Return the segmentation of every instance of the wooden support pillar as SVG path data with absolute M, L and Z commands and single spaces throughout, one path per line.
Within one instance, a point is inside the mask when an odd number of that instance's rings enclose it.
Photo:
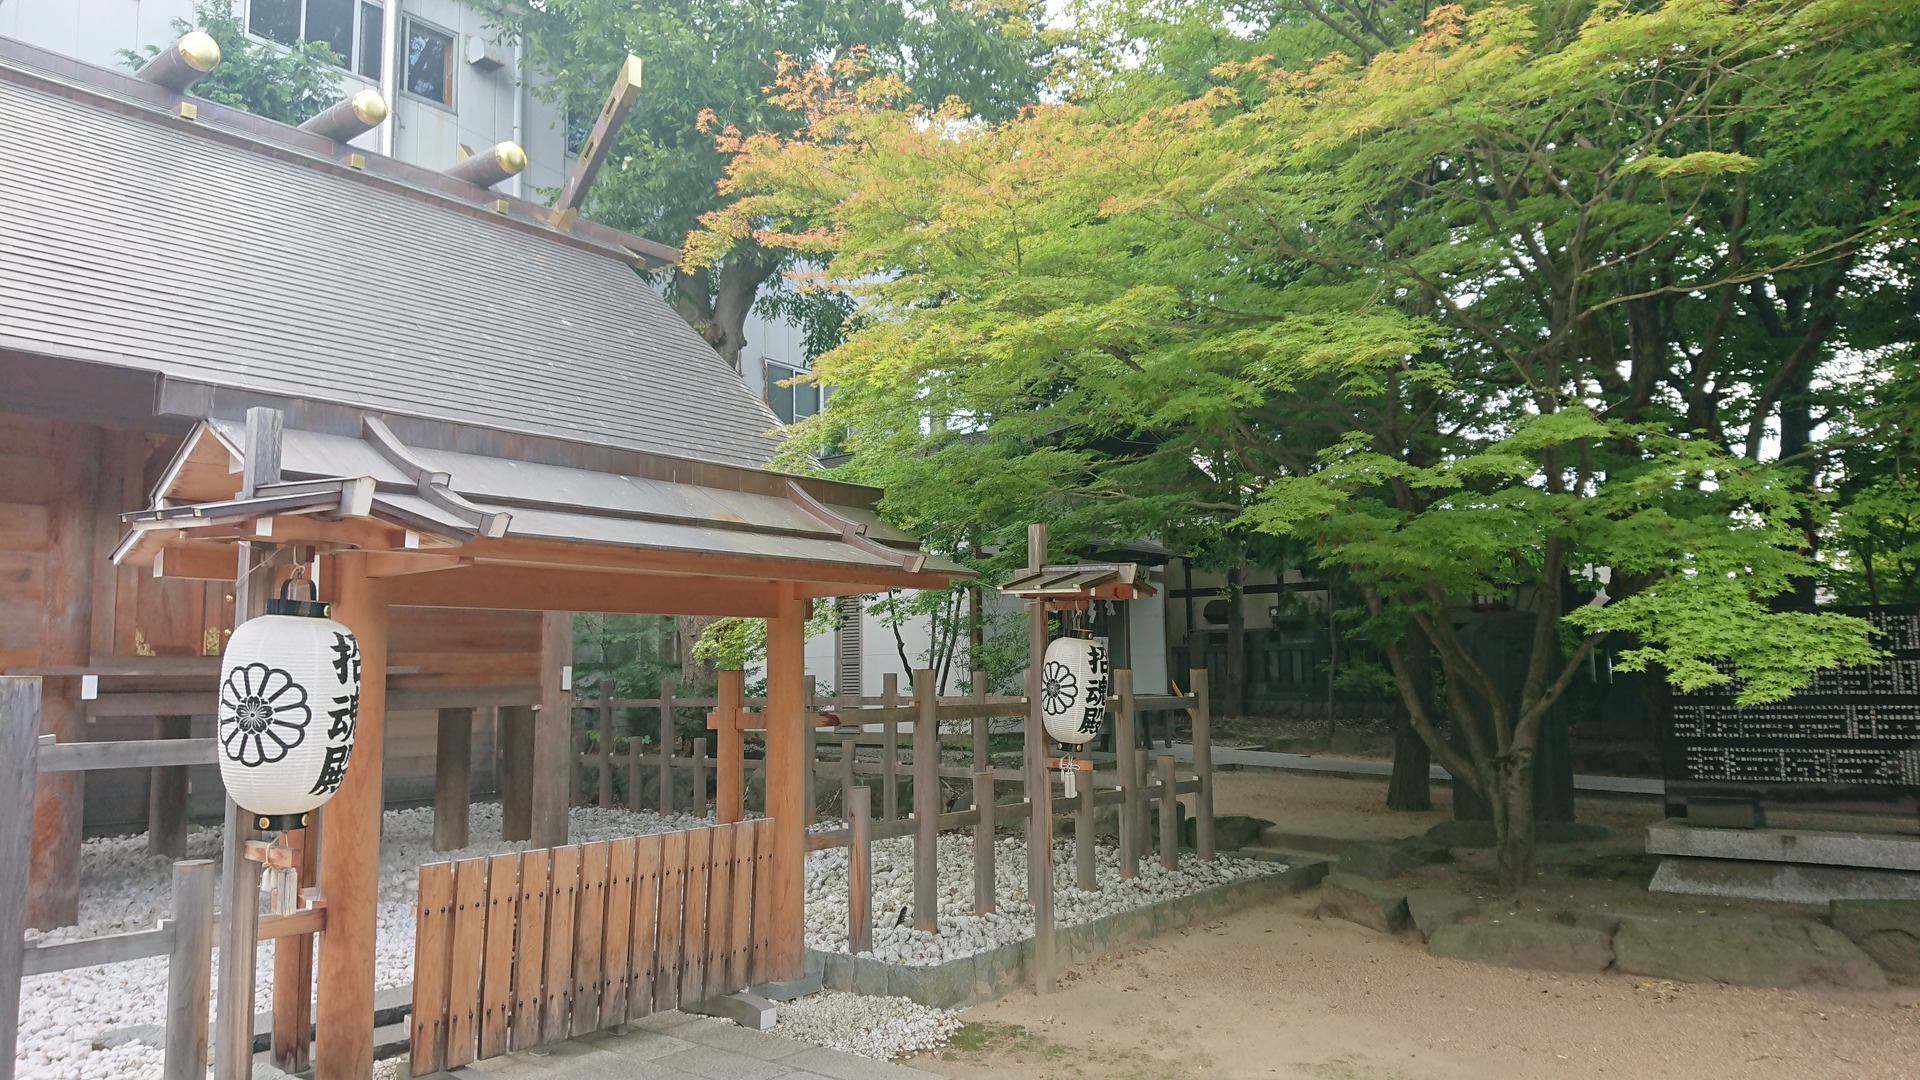
M 840 764 L 841 801 L 841 817 L 851 823 L 855 798 L 857 745 L 854 737 L 845 737 L 840 740 L 841 753 Z M 863 795 L 858 797 L 867 800 L 870 806 L 870 795 Z
M 41 665 L 84 666 L 90 660 L 95 566 L 100 557 L 96 542 L 95 486 L 101 474 L 101 430 L 60 420 L 52 424 L 51 450 L 54 472 L 48 516 L 39 631 Z M 29 927 L 45 930 L 78 922 L 78 882 L 85 772 L 63 770 L 38 776 L 32 825 L 31 886 L 27 900 Z M 41 733 L 56 735 L 61 743 L 86 740 L 86 726 L 78 676 L 45 679 L 40 702 Z
M 719 671 L 717 718 L 719 722 L 715 727 L 716 786 L 715 793 L 716 822 L 722 824 L 740 821 L 744 816 L 744 738 L 739 725 L 744 709 L 744 671 Z
M 990 768 L 979 768 L 973 775 L 973 802 L 981 817 L 975 828 L 973 849 L 975 894 L 974 915 L 993 914 L 997 906 L 994 853 L 997 805 L 994 774 Z
M 315 934 L 302 934 L 278 938 L 273 942 L 272 1022 L 270 1048 L 275 1067 L 288 1074 L 301 1073 L 310 1063 Z M 315 849 L 321 831 L 314 827 L 290 831 L 287 842 L 297 850 L 295 866 L 302 889 L 315 885 L 318 853 Z
M 914 814 L 915 824 L 913 894 L 913 926 L 917 930 L 938 934 L 938 823 L 941 812 L 940 746 L 933 670 L 921 669 L 913 672 L 914 694 L 917 710 L 913 733 Z
M 173 866 L 172 893 L 172 915 L 175 938 L 170 954 L 167 988 L 167 1008 L 163 1080 L 205 1080 L 208 1056 L 208 1006 L 211 994 L 211 969 L 215 924 L 215 864 L 210 860 L 178 861 Z
M 314 1054 L 314 1080 L 365 1080 L 373 1066 L 373 1012 L 376 917 L 379 888 L 379 840 L 381 823 L 387 655 L 387 579 L 368 576 L 367 555 L 349 551 L 333 558 L 334 617 L 354 633 L 360 649 L 362 678 L 353 752 L 343 784 L 321 811 L 321 828 L 328 840 L 321 853 L 320 887 L 327 904 L 327 927 L 320 943 L 318 962 L 319 983 Z
M 660 697 L 659 736 L 659 800 L 658 811 L 662 814 L 672 814 L 674 802 L 673 791 L 672 759 L 676 736 L 674 729 L 673 676 L 663 674 Z
M 972 769 L 976 771 L 990 768 L 990 719 L 982 714 L 971 719 Z M 972 697 L 976 702 L 984 703 L 988 695 L 987 672 L 975 669 L 971 674 Z
M 850 788 L 846 796 L 846 812 L 850 830 L 848 881 L 849 910 L 849 952 L 856 955 L 872 951 L 871 794 L 871 787 Z
M 19 1008 L 27 918 L 28 874 L 35 787 L 42 679 L 29 677 L 0 677 L 0 1080 L 14 1080 Z
M 1081 781 L 1074 804 L 1074 846 L 1077 889 L 1084 891 L 1096 891 L 1098 887 L 1096 874 L 1094 830 L 1095 826 L 1094 807 L 1095 786 L 1093 782 L 1093 773 L 1089 770 Z
M 898 721 L 890 715 L 882 723 L 882 759 L 881 820 L 891 821 L 898 814 Z M 889 709 L 899 707 L 898 675 L 888 671 L 883 678 L 883 691 L 884 705 Z
M 1116 779 L 1122 793 L 1118 811 L 1119 870 L 1123 880 L 1137 877 L 1140 855 L 1136 825 L 1136 805 L 1137 785 L 1134 779 L 1133 760 L 1137 737 L 1132 670 L 1122 668 L 1113 672 L 1117 702 L 1114 733 Z
M 612 758 L 614 739 L 612 702 L 614 685 L 611 680 L 602 680 L 598 686 L 599 694 L 597 705 L 597 739 L 598 777 L 596 805 L 604 808 L 613 805 L 613 781 Z
M 768 969 L 770 981 L 795 980 L 804 974 L 805 771 L 812 765 L 807 759 L 804 671 L 804 631 L 810 602 L 787 591 L 777 602 L 775 615 L 768 620 L 766 735 L 767 815 L 774 820 L 771 864 L 766 882 L 770 908 Z
M 473 712 L 471 707 L 439 709 L 437 719 L 437 739 L 436 743 L 433 850 L 448 851 L 463 848 L 469 843 L 469 807 L 471 799 Z
M 1177 870 L 1180 846 L 1180 806 L 1176 792 L 1177 777 L 1174 758 L 1170 753 L 1158 757 L 1160 844 L 1161 865 L 1168 870 Z
M 532 791 L 535 712 L 530 706 L 498 706 L 499 742 L 497 776 L 502 812 L 501 840 L 524 841 L 532 837 Z
M 1052 993 L 1054 976 L 1054 938 L 1051 781 L 1047 768 L 1048 742 L 1044 724 L 1042 681 L 1049 619 L 1043 600 L 1028 601 L 1030 662 L 1026 677 L 1027 713 L 1024 760 L 1025 786 L 1029 812 L 1027 830 L 1029 893 L 1034 906 L 1035 932 L 1033 966 L 1036 994 Z M 1029 570 L 1036 573 L 1045 565 L 1048 532 L 1043 524 L 1029 525 Z
M 189 774 L 185 765 L 149 769 L 148 853 L 179 859 L 185 856 L 189 798 Z M 191 736 L 191 716 L 165 716 L 155 719 L 155 739 L 185 739 Z
M 1213 862 L 1216 854 L 1212 760 L 1210 734 L 1210 705 L 1206 669 L 1191 669 L 1190 678 L 1196 704 L 1192 711 L 1193 752 L 1199 789 L 1195 797 L 1196 851 L 1201 860 Z
M 540 660 L 541 684 L 540 703 L 534 719 L 531 846 L 541 848 L 563 846 L 567 841 L 571 786 L 578 769 L 572 750 L 572 691 L 564 686 L 565 671 L 571 664 L 573 634 L 571 613 L 543 612 Z

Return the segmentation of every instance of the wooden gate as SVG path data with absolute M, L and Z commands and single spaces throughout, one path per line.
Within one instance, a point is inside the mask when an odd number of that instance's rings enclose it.
M 772 856 L 772 820 L 763 819 L 720 826 L 423 865 L 419 872 L 410 1073 L 419 1076 L 601 1029 L 765 982 L 771 895 L 754 885 L 766 875 Z

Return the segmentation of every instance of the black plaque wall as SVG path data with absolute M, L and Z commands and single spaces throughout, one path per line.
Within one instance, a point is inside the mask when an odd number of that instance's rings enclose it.
M 1880 664 L 1817 672 L 1806 689 L 1775 705 L 1736 706 L 1737 682 L 1673 697 L 1664 755 L 1669 794 L 1739 794 L 1784 801 L 1897 799 L 1920 791 L 1920 614 L 1908 608 L 1848 611 L 1870 620 L 1879 632 L 1874 643 L 1892 655 Z

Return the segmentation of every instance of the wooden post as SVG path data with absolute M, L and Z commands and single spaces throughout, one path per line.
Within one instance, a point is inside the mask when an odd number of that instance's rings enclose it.
M 1042 679 L 1049 621 L 1044 600 L 1028 601 L 1030 662 L 1026 677 L 1027 713 L 1024 760 L 1026 793 L 1029 815 L 1027 832 L 1029 895 L 1034 905 L 1035 931 L 1033 962 L 1036 994 L 1051 994 L 1054 976 L 1054 937 L 1051 782 L 1047 768 L 1048 744 L 1044 724 Z M 1045 562 L 1048 535 L 1044 524 L 1029 525 L 1029 571 L 1039 573 Z
M 715 783 L 715 817 L 717 823 L 723 824 L 741 821 L 744 817 L 745 798 L 744 783 L 744 737 L 740 726 L 744 712 L 744 671 L 721 671 L 719 675 L 717 717 L 719 721 L 714 739 L 716 764 Z
M 179 859 L 186 854 L 186 833 L 188 825 L 189 783 L 188 769 L 184 765 L 149 769 L 148 853 Z M 159 739 L 184 739 L 191 737 L 191 716 L 164 716 L 156 719 L 155 737 Z
M 691 800 L 688 812 L 695 817 L 704 817 L 707 812 L 707 740 L 702 737 L 693 740 L 692 749 L 692 773 Z
M 1149 751 L 1143 748 L 1137 748 L 1131 752 L 1131 780 L 1134 786 L 1130 796 L 1134 807 L 1133 822 L 1135 859 L 1145 859 L 1151 850 L 1150 823 L 1148 805 L 1147 783 Z
M 975 894 L 974 913 L 981 916 L 996 911 L 996 894 L 994 849 L 996 824 L 996 797 L 994 776 L 990 767 L 976 770 L 973 776 L 973 801 L 980 814 L 980 819 L 975 828 L 973 849 Z
M 889 714 L 882 722 L 882 795 L 881 820 L 891 821 L 896 817 L 898 805 L 898 720 Z M 898 675 L 890 672 L 883 677 L 883 703 L 889 710 L 899 706 Z
M 809 829 L 815 824 L 817 813 L 817 796 L 816 792 L 818 757 L 818 747 L 817 730 L 811 719 L 811 678 L 805 678 L 802 707 L 803 723 L 801 735 L 807 765 L 804 775 L 804 823 Z
M 1094 832 L 1095 828 L 1093 799 L 1095 792 L 1093 774 L 1090 770 L 1083 777 L 1079 777 L 1078 796 L 1075 802 L 1075 863 L 1077 887 L 1084 891 L 1097 891 Z
M 90 660 L 95 566 L 100 557 L 95 537 L 98 518 L 94 491 L 101 473 L 101 429 L 64 421 L 52 423 L 51 453 L 53 466 L 44 569 L 38 581 L 42 597 L 39 625 L 40 664 L 84 666 Z M 29 926 L 43 930 L 78 922 L 78 888 L 85 775 L 84 771 L 46 773 L 38 777 L 32 833 L 31 887 L 27 900 Z M 61 742 L 85 741 L 87 734 L 78 676 L 46 678 L 40 704 L 41 733 L 56 735 Z
M 675 681 L 670 673 L 662 676 L 659 725 L 660 729 L 658 773 L 659 779 L 659 813 L 672 814 L 674 802 L 673 788 L 672 759 L 675 742 L 673 694 Z
M 613 684 L 611 680 L 602 680 L 599 685 L 599 699 L 597 705 L 598 737 L 597 745 L 599 774 L 598 778 L 597 805 L 604 808 L 613 805 L 613 788 L 612 755 L 614 739 L 613 726 Z
M 938 821 L 941 811 L 939 730 L 933 670 L 920 669 L 913 672 L 914 696 L 918 709 L 913 732 L 914 811 L 915 823 L 913 921 L 914 929 L 938 933 Z
M 472 707 L 442 708 L 438 711 L 435 770 L 433 851 L 450 851 L 466 847 L 469 841 L 469 809 L 471 794 L 473 711 Z
M 840 774 L 842 794 L 842 816 L 850 821 L 853 812 L 855 777 L 856 740 L 852 737 L 846 737 L 841 740 L 841 755 Z M 870 794 L 862 797 L 870 802 Z
M 1175 760 L 1170 753 L 1158 757 L 1160 841 L 1160 856 L 1162 867 L 1173 871 L 1178 868 L 1180 841 L 1180 806 L 1176 792 Z
M 208 1054 L 208 1010 L 211 994 L 211 969 L 215 920 L 215 865 L 210 859 L 174 862 L 172 882 L 172 925 L 175 936 L 170 954 L 166 1002 L 164 1080 L 205 1080 Z
M 541 655 L 541 701 L 534 719 L 532 798 L 532 847 L 550 848 L 567 844 L 570 785 L 578 773 L 577 760 L 571 753 L 572 730 L 572 691 L 563 687 L 564 670 L 571 666 L 573 635 L 571 613 L 542 612 Z
M 1113 674 L 1116 702 L 1114 737 L 1116 782 L 1121 790 L 1121 800 L 1118 807 L 1118 831 L 1120 875 L 1124 880 L 1137 877 L 1140 857 L 1136 819 L 1135 795 L 1137 786 L 1134 779 L 1133 756 L 1137 740 L 1133 674 L 1130 669 L 1116 669 Z
M 871 787 L 850 788 L 847 800 L 847 811 L 850 827 L 848 883 L 849 895 L 849 951 L 854 954 L 869 952 L 872 948 L 871 797 Z
M 1213 772 L 1210 731 L 1210 706 L 1206 670 L 1202 668 L 1189 672 L 1196 703 L 1191 713 L 1193 734 L 1192 740 L 1196 774 L 1199 784 L 1195 806 L 1197 855 L 1204 861 L 1214 862 L 1216 851 L 1213 792 Z
M 362 601 L 357 622 L 339 611 L 348 594 L 347 573 L 339 573 L 334 617 L 354 631 L 362 654 L 362 681 L 352 758 L 346 776 L 327 808 L 370 799 L 370 813 L 342 833 L 360 840 L 335 846 L 355 850 L 370 839 L 375 851 L 341 875 L 358 917 L 364 918 L 364 962 L 367 1000 L 370 1008 L 382 759 L 386 615 L 384 585 L 364 578 L 364 563 L 354 562 L 361 599 L 378 596 L 377 613 Z M 213 1044 L 214 1080 L 243 1080 L 251 1074 L 260 864 L 245 858 L 245 844 L 258 833 L 230 796 L 224 800 L 220 945 L 223 958 L 217 986 Z M 282 415 L 275 410 L 257 407 L 248 409 L 244 437 L 241 497 L 246 498 L 280 478 Z M 234 628 L 264 613 L 273 577 L 262 552 L 246 541 L 237 545 Z M 340 937 L 347 952 L 358 952 L 360 935 L 348 932 Z M 359 622 L 367 623 L 377 647 L 371 659 Z M 371 1064 L 370 1023 L 366 1039 L 367 1069 Z M 347 1080 L 347 1074 L 317 1076 L 317 1080 Z M 356 977 L 349 973 L 342 979 L 350 993 Z M 371 752 L 364 750 L 371 726 Z M 371 772 L 371 792 L 363 785 Z M 336 572 L 346 562 L 335 560 Z
M 310 1063 L 310 1034 L 314 963 L 314 935 L 300 934 L 275 939 L 273 946 L 270 1052 L 276 1068 L 288 1074 L 304 1072 Z M 318 854 L 311 846 L 319 837 L 319 828 L 312 827 L 289 832 L 289 842 L 297 851 L 295 867 L 301 889 L 314 885 Z
M 29 887 L 29 857 L 32 835 L 42 683 L 38 677 L 0 677 L 0 1080 L 14 1080 L 19 1011 Z
M 767 816 L 773 819 L 770 863 L 764 885 L 768 892 L 767 970 L 770 981 L 798 980 L 804 973 L 804 930 L 805 794 L 804 772 L 812 766 L 807 756 L 804 674 L 804 629 L 810 602 L 793 594 L 788 588 L 777 602 L 775 615 L 768 620 L 766 735 Z
M 327 926 L 319 951 L 314 1080 L 365 1080 L 373 1066 L 373 1010 L 376 921 L 379 890 L 379 839 L 381 826 L 387 656 L 387 580 L 367 575 L 367 554 L 348 551 L 334 557 L 335 618 L 353 630 L 360 648 L 362 679 L 353 755 L 343 784 L 321 811 L 322 832 L 332 840 L 322 846 L 320 884 L 327 903 Z M 234 1080 L 250 1075 L 252 992 L 238 998 L 225 997 L 227 969 L 235 967 L 230 958 L 252 956 L 252 940 L 242 950 L 222 952 L 222 1002 L 240 1002 L 241 1024 L 233 1042 L 221 1041 L 220 1051 L 230 1054 L 242 1046 L 249 1051 L 234 1061 Z
M 990 768 L 990 723 L 988 717 L 981 715 L 973 718 L 971 724 L 972 748 L 972 769 L 977 770 Z M 977 670 L 972 672 L 971 681 L 972 696 L 976 702 L 985 703 L 988 691 L 986 671 Z
M 500 733 L 497 771 L 502 811 L 501 839 L 507 841 L 524 841 L 532 838 L 532 806 L 535 711 L 530 705 L 499 706 L 497 712 Z

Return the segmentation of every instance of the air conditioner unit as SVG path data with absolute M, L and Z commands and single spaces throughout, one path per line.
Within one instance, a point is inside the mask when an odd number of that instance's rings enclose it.
M 491 71 L 502 67 L 505 62 L 505 53 L 499 42 L 477 35 L 469 35 L 466 40 L 466 61 L 470 66 L 483 71 Z

